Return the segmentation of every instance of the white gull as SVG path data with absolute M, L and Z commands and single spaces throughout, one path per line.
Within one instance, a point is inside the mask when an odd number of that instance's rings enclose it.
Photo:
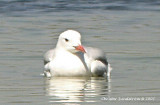
M 50 50 L 45 53 L 44 58 L 44 64 L 45 64 L 44 68 L 45 68 L 44 72 L 45 76 L 49 77 L 54 76 L 106 76 L 104 75 L 110 76 L 111 69 L 110 65 L 107 61 L 106 54 L 101 50 L 97 48 L 89 47 L 85 47 L 81 45 L 81 36 L 79 32 L 72 30 L 68 30 L 60 34 L 56 47 L 56 48 Z

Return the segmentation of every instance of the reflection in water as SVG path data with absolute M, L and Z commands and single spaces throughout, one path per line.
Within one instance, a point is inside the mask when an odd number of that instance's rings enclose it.
M 51 96 L 50 101 L 51 102 L 93 102 L 100 101 L 100 98 L 96 98 L 98 97 L 107 96 L 111 92 L 110 79 L 107 79 L 103 77 L 87 77 L 89 78 L 81 77 L 54 77 L 50 79 L 46 79 L 46 92 L 47 96 Z

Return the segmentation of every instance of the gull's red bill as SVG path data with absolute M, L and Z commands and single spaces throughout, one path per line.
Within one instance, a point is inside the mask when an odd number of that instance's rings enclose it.
M 86 52 L 83 46 L 81 45 L 74 47 L 77 48 L 75 49 L 84 53 Z

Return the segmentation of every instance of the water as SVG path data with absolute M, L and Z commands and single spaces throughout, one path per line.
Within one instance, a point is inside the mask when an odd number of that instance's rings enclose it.
M 0 104 L 5 105 L 12 104 L 19 105 L 25 105 L 27 104 L 32 105 L 39 104 L 43 105 L 50 104 L 64 104 L 66 103 L 75 105 L 84 104 L 106 105 L 107 104 L 123 104 L 127 103 L 134 104 L 156 104 L 160 103 L 160 73 L 159 69 L 160 67 L 159 63 L 160 59 L 160 13 L 160 4 L 159 0 L 119 0 L 115 1 L 111 0 L 74 1 L 70 0 L 69 1 L 61 0 L 45 0 L 1 0 L 0 3 L 0 85 Z M 43 54 L 49 49 L 54 47 L 57 41 L 58 35 L 67 29 L 74 29 L 82 33 L 82 42 L 84 45 L 96 47 L 103 49 L 106 53 L 109 61 L 113 68 L 111 78 L 107 79 L 102 77 L 96 78 L 56 77 L 49 79 L 45 78 L 40 75 L 43 71 Z M 123 100 L 124 97 L 127 100 Z

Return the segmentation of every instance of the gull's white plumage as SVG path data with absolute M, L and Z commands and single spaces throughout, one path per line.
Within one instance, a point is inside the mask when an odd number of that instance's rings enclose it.
M 105 53 L 99 49 L 90 47 L 83 47 L 81 44 L 81 36 L 79 32 L 72 30 L 68 30 L 60 34 L 60 35 L 55 49 L 52 49 L 46 52 L 46 53 L 44 56 L 45 70 L 44 72 L 47 77 L 54 76 L 101 76 L 106 75 L 110 76 L 110 72 L 111 70 L 110 66 L 107 61 Z

